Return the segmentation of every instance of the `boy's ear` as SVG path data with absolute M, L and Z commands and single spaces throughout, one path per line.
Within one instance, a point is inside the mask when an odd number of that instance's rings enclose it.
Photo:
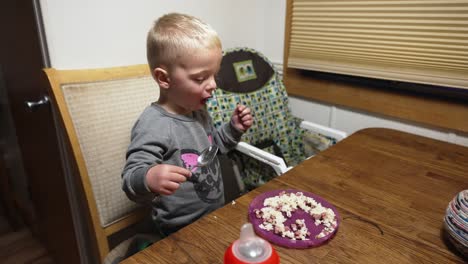
M 167 89 L 169 88 L 170 79 L 166 70 L 160 67 L 158 67 L 153 70 L 153 72 L 154 78 L 158 84 L 160 88 Z

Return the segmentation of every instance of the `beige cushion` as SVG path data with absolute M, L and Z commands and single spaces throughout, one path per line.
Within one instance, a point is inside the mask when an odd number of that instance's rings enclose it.
M 130 131 L 137 118 L 144 108 L 159 98 L 159 89 L 153 79 L 149 76 L 139 78 L 75 84 L 63 85 L 62 88 L 77 135 L 88 172 L 91 185 L 95 198 L 102 226 L 105 227 L 123 217 L 131 211 L 136 208 L 136 204 L 128 199 L 121 188 L 121 174 L 125 161 L 125 154 L 130 141 Z

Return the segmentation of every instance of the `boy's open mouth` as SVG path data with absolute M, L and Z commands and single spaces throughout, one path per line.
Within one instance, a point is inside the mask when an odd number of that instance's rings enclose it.
M 201 100 L 202 105 L 203 104 L 207 104 L 205 103 L 212 97 L 208 97 Z

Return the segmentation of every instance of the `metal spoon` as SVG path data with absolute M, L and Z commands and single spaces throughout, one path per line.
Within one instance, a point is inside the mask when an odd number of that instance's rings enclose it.
M 203 150 L 197 159 L 197 165 L 194 166 L 196 167 L 202 167 L 207 165 L 212 162 L 216 155 L 219 149 L 216 145 L 210 145 L 209 147 Z

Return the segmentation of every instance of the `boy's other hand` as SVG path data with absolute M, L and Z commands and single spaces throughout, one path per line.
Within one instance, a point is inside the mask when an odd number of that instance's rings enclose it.
M 247 107 L 243 105 L 237 105 L 236 109 L 235 109 L 231 119 L 232 119 L 232 124 L 238 129 L 244 132 L 249 128 L 252 126 L 253 122 L 253 117 L 252 117 L 250 108 Z
M 171 195 L 179 188 L 181 183 L 186 181 L 188 177 L 191 177 L 191 172 L 187 169 L 178 166 L 166 164 L 159 164 L 149 169 L 146 175 L 146 183 L 149 188 L 153 193 L 157 193 L 163 195 Z

